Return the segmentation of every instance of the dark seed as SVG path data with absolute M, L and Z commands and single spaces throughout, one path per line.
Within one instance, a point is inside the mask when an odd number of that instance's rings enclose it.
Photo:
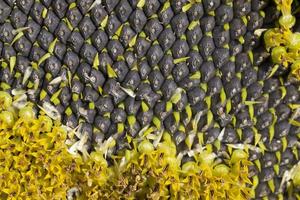
M 157 12 L 160 6 L 160 4 L 158 0 L 150 0 L 146 1 L 144 6 L 143 8 L 145 13 L 147 17 L 150 17 L 151 16 Z
M 149 65 L 153 67 L 154 66 L 158 64 L 158 63 L 161 59 L 163 55 L 163 52 L 160 46 L 158 45 L 155 45 L 151 46 L 147 53 L 147 57 Z
M 184 57 L 188 54 L 189 48 L 189 47 L 186 41 L 184 40 L 176 40 L 173 46 L 172 47 L 172 54 L 174 58 L 179 58 Z
M 137 33 L 141 32 L 143 28 L 147 21 L 147 18 L 142 10 L 138 9 L 136 9 L 131 15 L 129 19 L 130 24 Z
M 172 18 L 171 23 L 172 28 L 174 31 L 177 37 L 180 37 L 183 33 L 184 35 L 184 33 L 187 28 L 189 24 L 189 22 L 186 14 L 182 12 L 179 14 L 178 14 Z
M 189 69 L 190 72 L 193 73 L 198 71 L 203 62 L 203 58 L 201 56 L 199 52 L 193 50 L 191 51 L 190 51 L 188 55 L 189 59 L 188 58 L 187 62 Z
M 111 119 L 113 123 L 124 123 L 126 119 L 126 114 L 124 110 L 119 108 L 115 108 L 111 114 Z
M 271 113 L 270 112 L 266 112 L 264 113 L 260 116 L 258 117 L 257 121 L 256 126 L 258 130 L 261 130 L 271 125 L 272 123 L 273 117 Z
M 162 31 L 162 32 L 159 36 L 158 41 L 164 52 L 171 48 L 176 39 L 175 35 L 172 30 L 171 28 L 167 28 Z
M 171 74 L 174 67 L 174 63 L 173 58 L 171 55 L 167 54 L 165 54 L 161 60 L 159 64 L 160 69 L 161 71 L 164 76 L 164 77 L 168 77 Z
M 217 68 L 221 68 L 229 59 L 230 53 L 229 55 L 229 50 L 226 48 L 219 48 L 214 51 L 212 56 L 213 58 L 214 63 Z
M 215 70 L 216 72 L 214 65 L 214 63 L 210 61 L 206 62 L 205 62 L 201 65 L 200 69 L 201 75 L 201 80 L 206 83 L 207 82 L 215 75 Z
M 52 10 L 48 10 L 47 15 L 43 22 L 51 33 L 54 33 L 60 21 L 60 20 Z
M 151 84 L 153 90 L 155 91 L 159 90 L 162 85 L 164 81 L 164 78 L 160 71 L 161 70 L 152 70 L 154 71 L 150 72 L 149 76 L 149 80 Z
M 40 32 L 39 36 L 38 36 L 37 40 L 39 44 L 44 50 L 48 50 L 48 48 L 51 43 L 54 39 L 53 35 L 45 29 L 43 28 Z
M 138 111 L 140 107 L 141 104 L 140 101 L 137 101 L 133 98 L 128 96 L 125 100 L 125 109 L 128 115 L 135 115 Z
M 192 30 L 188 30 L 186 31 L 187 41 L 191 47 L 192 46 L 197 45 L 201 39 L 203 35 L 202 36 L 202 31 L 199 25 L 195 26 Z
M 164 25 L 168 25 L 173 17 L 174 15 L 173 11 L 171 7 L 167 8 L 166 10 L 162 11 L 159 12 L 158 15 L 160 22 Z
M 107 24 L 105 28 L 106 28 L 107 32 L 110 37 L 113 36 L 120 26 L 121 24 L 121 22 L 120 22 L 115 14 L 113 14 L 109 16 L 108 19 Z
M 66 15 L 69 21 L 72 26 L 73 27 L 77 27 L 82 18 L 82 14 L 81 13 L 77 7 L 75 7 L 71 9 L 68 9 Z
M 161 90 L 165 99 L 168 100 L 169 100 L 177 88 L 177 87 L 176 83 L 172 80 L 168 80 L 167 78 L 162 86 Z
M 57 30 L 56 28 L 56 32 L 55 34 L 60 41 L 65 44 L 66 44 L 67 41 L 71 33 L 71 31 L 68 27 L 65 22 L 62 21 L 58 26 Z
M 81 47 L 80 53 L 82 57 L 88 64 L 92 65 L 97 52 L 96 48 L 93 46 L 89 44 L 85 43 L 82 48 Z
M 247 68 L 243 71 L 242 76 L 242 85 L 245 87 L 247 87 L 257 81 L 257 72 L 254 68 L 250 67 L 248 68 Z
M 163 30 L 163 26 L 162 26 L 157 18 L 152 18 L 154 19 L 150 19 L 145 26 L 144 29 L 145 32 L 151 41 L 152 41 L 156 40 L 159 35 L 162 31 Z
M 95 24 L 96 26 L 101 24 L 101 23 L 107 15 L 107 13 L 101 4 L 97 4 L 93 9 L 92 7 L 91 14 L 91 18 Z
M 140 79 L 139 73 L 135 70 L 131 71 L 128 72 L 126 76 L 124 81 L 123 82 L 123 87 L 128 88 L 129 88 L 133 91 L 137 88 L 141 80 Z
M 129 45 L 130 42 L 135 35 L 135 32 L 131 29 L 129 25 L 125 25 L 122 27 L 122 31 L 120 36 L 120 40 L 123 45 L 124 47 L 125 45 L 125 47 Z
M 228 30 L 224 30 L 224 28 L 220 26 L 216 26 L 218 27 L 215 27 L 213 31 L 213 35 L 214 41 L 216 46 L 220 48 L 229 43 L 230 39 L 230 34 Z
M 109 113 L 113 111 L 114 107 L 112 100 L 110 97 L 105 97 L 101 96 L 95 103 L 95 105 L 97 109 L 97 111 L 101 114 Z
M 235 17 L 241 17 L 247 15 L 251 10 L 251 1 L 245 0 L 238 0 L 234 1 L 233 5 L 234 13 Z
M 212 16 L 205 16 L 207 17 L 202 17 L 200 20 L 200 25 L 203 33 L 209 32 L 212 31 L 215 26 L 215 18 Z
M 233 8 L 231 6 L 227 5 L 222 5 L 218 7 L 216 11 L 216 23 L 219 25 L 223 25 L 230 22 L 233 18 Z
M 56 14 L 59 18 L 63 18 L 64 17 L 68 7 L 68 4 L 63 0 L 54 0 L 52 3 L 52 5 L 54 9 L 53 9 L 56 13 Z
M 174 78 L 175 82 L 177 82 L 181 81 L 184 77 L 188 76 L 189 72 L 189 70 L 186 63 L 185 62 L 181 62 L 181 63 L 176 64 L 173 70 L 172 69 L 172 74 Z
M 84 42 L 84 40 L 80 33 L 81 32 L 75 31 L 73 31 L 70 36 L 68 40 L 68 43 L 73 50 L 77 53 L 79 53 L 80 50 Z M 96 47 L 98 46 L 94 44 Z
M 138 37 L 136 41 L 136 43 L 134 47 L 134 50 L 138 57 L 139 58 L 141 58 L 146 55 L 147 52 L 151 45 L 151 43 L 147 40 L 143 38 L 139 37 Z
M 107 45 L 108 52 L 113 60 L 116 61 L 118 57 L 118 56 L 122 56 L 123 52 L 124 54 L 124 49 L 121 43 L 117 40 L 110 40 Z
M 208 36 L 204 36 L 201 40 L 199 44 L 199 46 L 200 52 L 202 56 L 205 60 L 208 59 L 209 56 L 211 56 L 215 48 L 214 42 L 212 38 Z
M 132 11 L 132 9 L 130 5 L 127 0 L 121 0 L 118 4 L 116 8 L 115 9 L 115 10 L 117 14 L 117 15 L 121 21 L 122 23 L 126 22 Z
M 187 12 L 187 14 L 190 22 L 191 21 L 196 21 L 201 19 L 204 14 L 204 10 L 202 4 L 200 3 L 195 3 Z
M 105 81 L 105 77 L 104 76 L 101 72 L 101 71 L 94 69 L 92 69 L 90 73 L 89 81 L 93 88 L 98 91 L 100 86 L 101 87 L 102 87 Z
M 11 12 L 10 16 L 10 20 L 12 24 L 16 29 L 19 28 L 24 27 L 25 24 L 27 20 L 26 20 L 27 18 L 25 14 L 20 10 L 19 9 L 15 9 Z M 3 11 L 5 8 L 6 7 L 1 7 L 0 14 L 0 19 L 1 17 L 1 13 L 3 13 L 2 9 Z M 1 22 L 1 18 L 0 20 Z
M 139 71 L 141 79 L 143 80 L 147 79 L 148 75 L 151 71 L 151 69 L 146 59 L 142 60 L 139 64 Z
M 115 62 L 112 67 L 117 75 L 119 83 L 120 82 L 122 82 L 126 76 L 129 70 L 125 62 L 126 61 L 117 61 L 119 62 Z
M 247 28 L 242 19 L 238 18 L 235 18 L 231 21 L 230 26 L 230 34 L 232 35 L 230 35 L 232 39 L 237 39 L 245 34 L 247 30 Z
M 241 91 L 242 87 L 241 86 L 240 78 L 239 80 L 237 77 L 235 77 L 231 79 L 230 82 L 228 82 L 225 86 L 226 97 L 230 98 L 234 96 L 236 94 Z
M 79 25 L 79 29 L 81 33 L 82 34 L 84 39 L 85 39 L 89 38 L 96 29 L 96 28 L 93 23 L 89 17 L 85 16 L 80 22 Z
M 150 110 L 146 112 L 143 112 L 140 110 L 137 115 L 137 119 L 138 121 L 142 128 L 143 127 L 144 127 L 150 124 L 152 120 L 153 116 L 153 110 Z

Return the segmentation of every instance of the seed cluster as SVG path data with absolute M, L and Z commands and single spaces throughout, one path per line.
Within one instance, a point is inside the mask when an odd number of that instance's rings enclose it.
M 219 159 L 224 160 L 232 155 L 234 149 L 247 149 L 250 161 L 254 164 L 250 167 L 256 199 L 263 198 L 283 198 L 287 195 L 281 183 L 283 172 L 291 168 L 298 161 L 299 107 L 299 85 L 283 77 L 278 77 L 272 68 L 268 53 L 260 48 L 262 44 L 256 31 L 273 25 L 281 13 L 274 4 L 265 0 L 173 0 L 107 0 L 103 1 L 81 0 L 22 0 L 18 1 L 6 0 L 0 2 L 0 39 L 1 63 L 0 78 L 2 90 L 14 92 L 14 89 L 23 89 L 27 92 L 22 97 L 38 104 L 43 111 L 56 120 L 60 120 L 69 127 L 76 130 L 76 134 L 70 135 L 67 141 L 71 152 L 76 154 L 79 150 L 86 158 L 91 151 L 98 150 L 104 151 L 109 161 L 119 151 L 133 148 L 132 138 L 146 138 L 154 143 L 161 137 L 160 133 L 164 131 L 169 134 L 176 145 L 177 154 L 182 155 L 181 164 L 196 160 L 194 153 L 201 151 L 204 146 L 209 153 L 215 153 Z

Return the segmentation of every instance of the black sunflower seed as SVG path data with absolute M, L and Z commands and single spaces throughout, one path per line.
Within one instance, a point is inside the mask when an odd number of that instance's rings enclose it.
M 245 34 L 247 30 L 247 28 L 242 19 L 238 18 L 234 18 L 230 23 L 230 35 L 232 39 L 237 39 Z
M 82 95 L 83 93 L 83 100 L 89 102 L 93 102 L 98 101 L 96 100 L 100 97 L 99 96 L 98 92 L 91 87 L 90 86 L 86 86 L 84 89 Z
M 188 54 L 189 50 L 189 48 L 188 43 L 184 40 L 176 40 L 174 43 L 173 47 L 172 45 L 172 54 L 174 58 L 179 58 L 184 57 Z
M 224 30 L 224 28 L 220 26 L 216 26 L 218 27 L 215 27 L 213 31 L 213 35 L 214 41 L 216 46 L 220 48 L 229 43 L 230 39 L 230 34 L 228 30 Z
M 17 29 L 18 28 L 24 27 L 25 23 L 26 23 L 27 19 L 26 15 L 20 10 L 16 8 L 11 12 L 10 17 L 10 21 L 14 27 L 15 28 Z M 1 18 L 0 20 L 1 22 Z M 2 10 L 2 7 L 1 8 Z M 3 9 L 4 11 L 4 8 Z
M 118 29 L 120 27 L 121 23 L 118 19 L 116 15 L 114 14 L 113 14 L 109 16 L 108 19 L 106 27 L 105 27 L 107 32 L 110 37 L 112 37 Z
M 106 97 L 101 96 L 95 103 L 95 105 L 99 114 L 103 114 L 112 112 L 114 108 L 113 102 L 111 97 L 106 96 Z
M 0 38 L 1 36 L 0 40 L 5 43 L 11 43 L 13 40 L 14 36 L 13 31 L 14 29 L 10 23 L 4 23 L 4 24 L 0 26 Z
M 43 22 L 48 29 L 51 33 L 54 33 L 60 21 L 60 20 L 52 10 L 48 10 L 47 15 Z
M 162 85 L 164 81 L 164 78 L 161 72 L 159 71 L 161 70 L 154 70 L 150 72 L 149 76 L 149 80 L 151 84 L 152 88 L 154 91 L 158 91 Z
M 200 52 L 202 56 L 205 60 L 208 59 L 209 56 L 211 56 L 215 48 L 214 42 L 212 38 L 212 37 L 207 36 L 203 36 L 199 44 L 199 46 Z
M 93 46 L 89 44 L 85 43 L 82 47 L 80 51 L 80 53 L 82 57 L 88 64 L 92 65 L 95 57 L 97 53 L 97 49 Z
M 122 56 L 124 52 L 124 49 L 121 43 L 119 42 L 121 41 L 115 40 L 110 40 L 107 45 L 108 52 L 113 60 L 116 61 L 118 57 L 118 56 Z
M 241 17 L 247 15 L 251 10 L 251 1 L 247 0 L 238 0 L 234 1 L 233 5 L 234 13 L 235 17 Z
M 66 15 L 68 20 L 73 27 L 77 27 L 82 18 L 82 15 L 80 11 L 77 7 L 75 7 L 71 9 L 68 9 Z
M 187 28 L 189 24 L 189 22 L 186 14 L 182 12 L 182 13 L 176 15 L 172 18 L 171 23 L 172 28 L 174 31 L 177 37 L 180 37 L 183 33 L 184 35 L 184 33 Z
M 163 86 L 162 84 L 161 90 L 163 95 L 166 100 L 169 100 L 177 88 L 177 86 L 175 82 L 173 81 L 175 80 L 171 80 L 167 79 L 166 81 L 165 79 Z
M 215 26 L 215 18 L 212 16 L 207 16 L 200 19 L 200 25 L 203 33 L 209 32 L 212 31 Z
M 147 21 L 147 18 L 142 10 L 138 9 L 136 9 L 131 15 L 129 19 L 130 24 L 137 33 L 141 32 L 143 28 Z
M 93 23 L 89 17 L 85 16 L 80 22 L 78 27 L 84 39 L 85 39 L 89 38 L 96 29 L 96 28 Z
M 25 0 L 23 1 L 17 1 L 16 3 L 18 7 L 19 8 L 26 14 L 28 14 L 32 5 L 33 5 L 34 1 L 35 0 Z M 7 8 L 4 6 L 2 7 L 1 5 L 2 8 Z M 4 3 L 3 0 L 2 2 Z
M 145 26 L 144 29 L 145 32 L 151 41 L 152 41 L 156 40 L 159 35 L 162 31 L 163 30 L 163 26 L 160 23 L 158 19 L 159 18 L 152 18 L 154 19 L 150 19 Z
M 31 8 L 30 11 L 30 15 L 38 24 L 42 24 L 43 20 L 42 15 L 42 13 L 45 8 L 40 2 L 35 2 Z M 54 1 L 57 2 L 57 1 L 58 0 Z
M 122 82 L 125 78 L 129 70 L 125 62 L 126 61 L 117 61 L 119 62 L 115 62 L 112 67 L 117 75 L 118 78 L 116 79 L 120 82 Z
M 247 87 L 253 83 L 257 81 L 257 72 L 254 68 L 250 67 L 248 68 L 247 68 L 243 71 L 242 76 L 242 85 L 245 87 Z
M 125 109 L 128 115 L 135 115 L 138 111 L 140 107 L 141 103 L 140 101 L 134 100 L 136 99 L 128 96 L 125 100 Z
M 149 65 L 153 67 L 154 66 L 158 64 L 158 63 L 161 59 L 163 55 L 163 51 L 159 45 L 154 45 L 150 47 L 147 53 L 147 58 Z
M 171 48 L 176 39 L 176 37 L 174 33 L 171 28 L 167 28 L 163 30 L 159 36 L 158 41 L 164 52 Z
M 68 8 L 68 4 L 64 1 L 66 0 L 56 0 L 52 1 L 52 6 L 53 8 L 56 13 L 56 14 L 59 18 L 63 18 L 64 17 L 66 12 Z
M 172 71 L 172 74 L 174 78 L 175 82 L 177 82 L 181 81 L 184 77 L 188 76 L 189 72 L 189 69 L 186 63 L 185 62 L 181 62 L 181 63 L 176 64 Z
M 203 60 L 203 59 L 198 51 L 191 50 L 193 51 L 190 51 L 188 55 L 189 59 L 187 60 L 187 64 L 189 68 L 189 71 L 192 73 L 197 72 L 200 68 L 201 64 L 202 66 Z
M 164 76 L 164 77 L 168 77 L 171 74 L 174 67 L 174 63 L 173 58 L 171 55 L 167 54 L 166 55 L 165 54 L 159 63 L 159 67 L 161 71 Z
M 210 61 L 206 62 L 205 62 L 201 65 L 200 69 L 201 75 L 201 80 L 206 83 L 207 82 L 213 77 L 214 77 L 216 69 L 215 71 L 215 68 L 214 63 Z
M 115 9 L 115 11 L 119 19 L 120 19 L 122 23 L 126 22 L 130 15 L 132 11 L 132 9 L 130 5 L 127 0 L 121 0 L 118 4 Z
M 153 110 L 150 110 L 146 112 L 144 112 L 140 110 L 137 114 L 137 117 L 136 117 L 138 121 L 142 128 L 143 127 L 144 127 L 150 124 L 152 120 L 153 116 Z
M 73 31 L 70 36 L 68 40 L 68 43 L 72 49 L 73 50 L 77 53 L 79 53 L 80 50 L 84 42 L 84 40 L 79 31 Z M 96 47 L 98 46 L 94 44 Z
M 189 20 L 189 21 L 193 21 L 200 20 L 204 14 L 204 12 L 203 5 L 200 3 L 195 3 L 187 12 L 187 13 Z
M 146 59 L 142 60 L 139 64 L 139 71 L 141 79 L 145 80 L 146 78 L 147 80 L 148 75 L 151 71 L 151 68 L 148 63 Z
M 143 9 L 147 17 L 149 17 L 153 15 L 153 14 L 157 12 L 160 6 L 160 4 L 158 0 L 150 0 L 146 1 L 144 6 Z
M 168 25 L 173 17 L 174 15 L 174 13 L 171 7 L 168 8 L 163 11 L 161 10 L 158 14 L 159 19 L 162 24 L 164 25 Z
M 37 40 L 40 46 L 41 47 L 45 50 L 48 50 L 48 46 L 49 47 L 51 43 L 54 39 L 53 35 L 45 29 L 43 28 L 40 32 L 38 36 Z
M 126 113 L 123 109 L 117 108 L 116 108 L 112 111 L 111 115 L 111 119 L 113 123 L 124 123 L 126 119 L 127 115 L 126 117 Z
M 194 105 L 200 101 L 202 101 L 204 99 L 205 95 L 205 91 L 199 87 L 195 87 L 193 88 L 187 92 L 188 98 L 191 105 Z
M 138 71 L 134 70 L 130 71 L 129 71 L 126 76 L 125 79 L 122 84 L 123 86 L 123 87 L 131 89 L 133 91 L 137 88 L 140 83 L 141 80 L 139 75 Z
M 135 32 L 131 29 L 129 25 L 125 25 L 122 27 L 122 31 L 120 36 L 120 40 L 123 45 L 124 46 L 128 46 L 130 42 L 134 37 L 135 36 Z
M 216 23 L 219 25 L 223 25 L 230 22 L 233 18 L 233 8 L 231 6 L 227 5 L 224 5 L 224 4 L 220 6 L 216 9 Z
M 101 24 L 101 23 L 107 15 L 107 13 L 101 4 L 97 4 L 93 9 L 92 7 L 91 14 L 91 18 L 95 24 L 96 26 Z
M 193 29 L 189 30 L 186 31 L 187 41 L 191 47 L 192 46 L 193 46 L 198 44 L 202 37 L 203 36 L 202 31 L 199 25 L 196 25 Z

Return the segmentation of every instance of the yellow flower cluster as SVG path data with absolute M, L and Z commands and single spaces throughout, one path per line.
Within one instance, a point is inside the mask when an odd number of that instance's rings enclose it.
M 220 162 L 212 152 L 207 149 L 203 151 L 194 152 L 194 160 L 183 162 L 182 155 L 176 152 L 176 147 L 168 133 L 163 133 L 161 141 L 154 143 L 146 139 L 133 139 L 130 143 L 132 149 L 123 151 L 113 157 L 109 163 L 106 159 L 102 151 L 92 151 L 86 160 L 78 154 L 74 156 L 68 152 L 68 148 L 65 143 L 67 133 L 60 123 L 53 120 L 41 112 L 37 117 L 32 107 L 28 104 L 19 110 L 12 105 L 12 97 L 4 92 L 0 92 L 0 199 L 135 199 L 193 199 L 248 199 L 251 195 L 251 182 L 248 178 L 248 168 L 247 153 L 241 150 L 234 150 L 225 160 Z
M 280 27 L 267 30 L 264 35 L 264 39 L 267 50 L 271 52 L 271 56 L 274 63 L 283 65 L 286 69 L 290 66 L 291 71 L 291 75 L 300 80 L 300 33 L 291 31 L 296 22 L 296 18 L 292 14 L 292 0 L 275 0 L 278 8 L 282 14 L 279 20 Z

